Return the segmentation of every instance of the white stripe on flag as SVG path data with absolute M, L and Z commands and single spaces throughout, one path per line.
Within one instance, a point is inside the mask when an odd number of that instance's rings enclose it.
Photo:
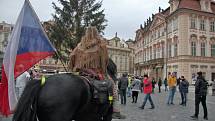
M 8 82 L 8 96 L 10 111 L 13 111 L 15 108 L 17 103 L 17 99 L 15 91 L 15 84 L 14 73 L 14 69 L 16 58 L 19 42 L 21 31 L 22 23 L 24 14 L 24 10 L 25 6 L 24 5 L 20 13 L 14 28 L 10 37 L 8 45 L 5 52 L 3 63 L 4 68 L 5 72 Z

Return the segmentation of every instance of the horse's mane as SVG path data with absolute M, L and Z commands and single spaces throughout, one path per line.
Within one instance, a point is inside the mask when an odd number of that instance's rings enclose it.
M 117 73 L 117 66 L 116 65 L 110 57 L 108 61 L 107 71 L 108 75 L 115 81 L 117 81 L 116 75 Z

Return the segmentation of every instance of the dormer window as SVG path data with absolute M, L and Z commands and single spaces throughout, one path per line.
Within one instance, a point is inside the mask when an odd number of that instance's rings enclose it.
M 212 12 L 211 7 L 211 0 L 200 0 L 201 10 L 204 11 L 208 12 Z
M 205 2 L 205 8 L 208 12 L 209 4 L 208 2 Z

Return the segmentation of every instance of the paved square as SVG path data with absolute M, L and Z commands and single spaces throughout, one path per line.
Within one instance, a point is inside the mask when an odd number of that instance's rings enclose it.
M 169 107 L 166 103 L 168 92 L 164 92 L 162 89 L 162 93 L 158 93 L 157 89 L 155 90 L 155 94 L 152 94 L 152 98 L 154 102 L 155 106 L 155 109 L 150 109 L 150 105 L 148 101 L 147 103 L 144 110 L 139 109 L 138 107 L 141 106 L 143 99 L 144 95 L 140 94 L 138 99 L 138 103 L 131 103 L 132 100 L 130 96 L 127 100 L 127 105 L 120 105 L 122 113 L 126 115 L 126 119 L 122 120 L 117 119 L 113 119 L 113 121 L 191 121 L 193 120 L 189 117 L 194 114 L 194 87 L 192 87 L 188 90 L 190 90 L 188 97 L 188 102 L 186 107 L 179 105 L 180 101 L 181 101 L 180 96 L 180 94 L 177 90 L 174 101 L 175 105 L 169 105 Z M 215 121 L 215 96 L 211 96 L 211 92 L 209 91 L 210 92 L 207 98 L 208 118 L 210 119 L 207 121 Z M 200 105 L 200 113 L 198 121 L 204 121 L 203 118 L 203 110 L 201 104 Z M 0 121 L 11 121 L 11 117 L 9 118 L 0 118 Z
M 139 109 L 138 107 L 142 105 L 144 95 L 142 94 L 139 95 L 138 103 L 137 104 L 131 103 L 132 98 L 128 98 L 128 101 L 126 107 L 125 105 L 121 105 L 121 110 L 124 115 L 126 115 L 126 119 L 122 120 L 115 119 L 112 121 L 191 121 L 193 120 L 189 117 L 194 114 L 194 87 L 191 87 L 188 96 L 188 102 L 186 107 L 179 105 L 180 101 L 181 101 L 180 94 L 177 90 L 174 101 L 175 105 L 167 105 L 166 102 L 168 94 L 168 92 L 157 93 L 159 92 L 156 88 L 155 94 L 152 94 L 152 98 L 154 102 L 155 106 L 155 109 L 148 109 L 150 108 L 150 104 L 148 101 L 147 103 L 144 110 Z M 211 92 L 207 97 L 207 101 L 208 115 L 209 121 L 215 121 L 215 96 L 211 96 Z M 198 121 L 203 121 L 203 111 L 201 103 L 200 105 L 200 112 Z

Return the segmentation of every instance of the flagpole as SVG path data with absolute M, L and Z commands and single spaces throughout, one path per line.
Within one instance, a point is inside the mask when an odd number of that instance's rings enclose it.
M 62 59 L 62 58 L 57 50 L 56 49 L 55 53 L 60 60 L 63 65 L 64 68 L 67 73 L 68 71 L 68 70 L 65 65 L 65 64 Z

